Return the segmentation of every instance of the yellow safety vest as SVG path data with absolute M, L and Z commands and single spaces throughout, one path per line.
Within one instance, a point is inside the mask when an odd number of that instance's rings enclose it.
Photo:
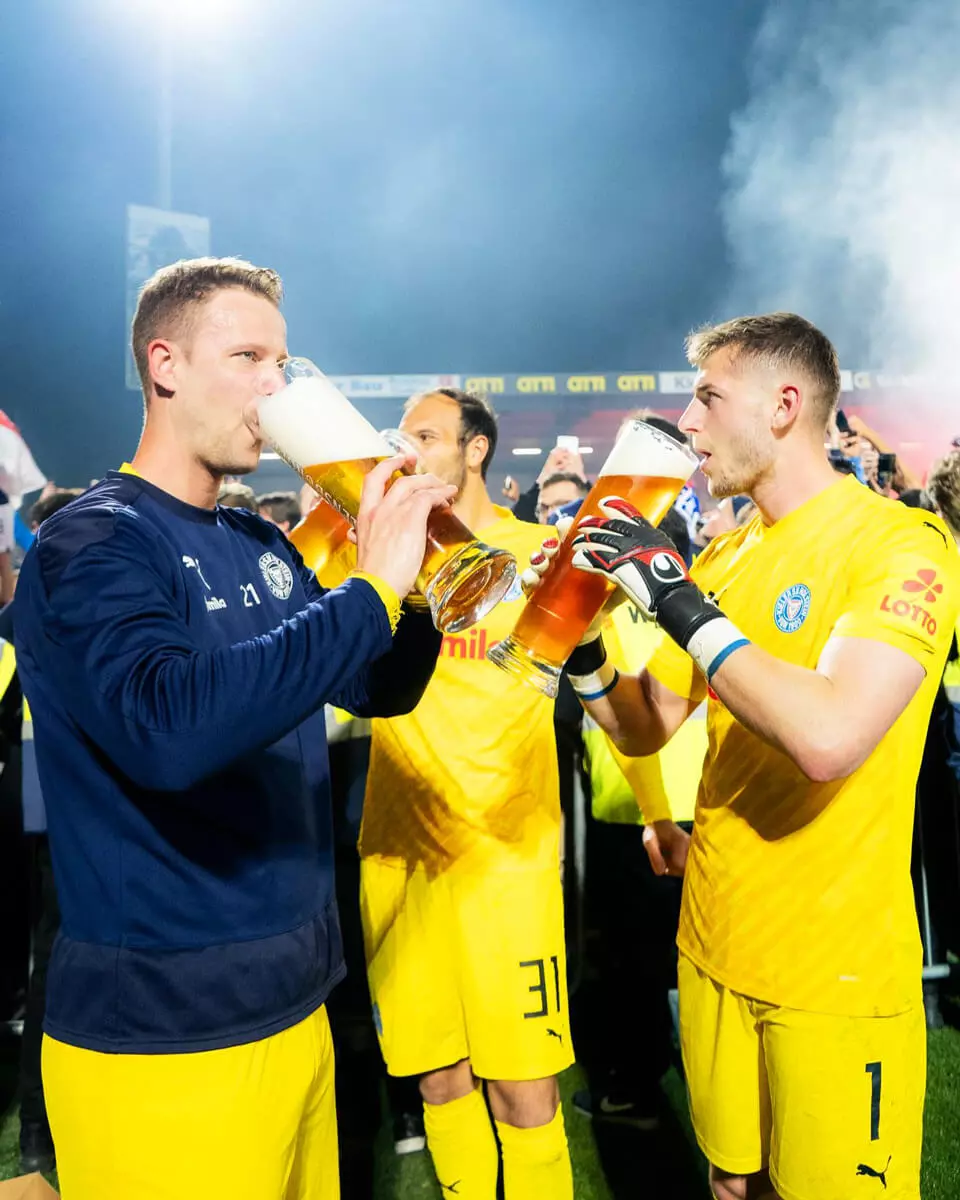
M 660 753 L 648 757 L 628 758 L 622 755 L 590 717 L 585 717 L 583 734 L 592 795 L 592 811 L 595 818 L 608 823 L 641 824 L 663 819 L 692 821 L 703 763 L 707 751 L 706 706 L 702 705 L 682 726 Z M 604 640 L 609 659 L 620 669 L 635 673 L 642 669 L 659 643 L 661 635 L 655 626 L 645 620 L 633 605 L 624 604 L 617 609 L 604 627 Z

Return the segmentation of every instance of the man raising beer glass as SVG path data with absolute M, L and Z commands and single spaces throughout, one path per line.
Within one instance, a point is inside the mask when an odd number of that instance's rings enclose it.
M 573 532 L 574 564 L 618 585 L 667 635 L 643 671 L 618 676 L 595 629 L 570 656 L 566 670 L 591 715 L 625 754 L 657 753 L 701 701 L 708 698 L 708 747 L 691 838 L 664 822 L 650 832 L 651 859 L 685 876 L 679 939 L 680 1028 L 693 1123 L 718 1199 L 849 1200 L 862 1178 L 879 1178 L 891 1199 L 918 1200 L 926 1049 L 920 947 L 910 871 L 915 787 L 925 736 L 960 605 L 960 559 L 940 518 L 893 503 L 832 469 L 824 451 L 824 433 L 841 389 L 836 352 L 824 334 L 798 315 L 778 313 L 734 320 L 692 335 L 686 348 L 697 374 L 693 399 L 679 423 L 700 456 L 712 496 L 749 495 L 759 510 L 753 521 L 712 541 L 690 574 L 671 542 L 614 493 Z
M 573 1061 L 569 1026 L 560 868 L 560 803 L 552 704 L 544 695 L 486 661 L 485 649 L 508 634 L 523 604 L 519 585 L 467 632 L 445 636 L 436 671 L 418 707 L 408 715 L 373 722 L 371 754 L 360 841 L 361 900 L 370 987 L 381 1048 L 392 1076 L 420 1075 L 427 1141 L 440 1184 L 465 1200 L 496 1200 L 500 1147 L 506 1200 L 572 1198 L 571 1172 L 556 1075 Z M 416 444 L 422 465 L 458 488 L 455 513 L 488 544 L 526 557 L 540 543 L 544 527 L 523 522 L 492 502 L 484 481 L 496 448 L 497 418 L 485 398 L 447 387 L 409 400 L 400 429 Z
M 332 1200 L 339 1195 L 332 1051 L 324 1001 L 344 972 L 333 884 L 324 702 L 331 701 L 361 716 L 392 716 L 414 708 L 433 670 L 440 641 L 427 616 L 400 611 L 422 563 L 427 517 L 456 493 L 429 474 L 390 480 L 405 458 L 382 461 L 365 479 L 357 526 L 357 571 L 341 586 L 325 592 L 280 531 L 248 511 L 216 507 L 222 477 L 253 471 L 261 454 L 256 402 L 281 386 L 286 340 L 277 273 L 234 259 L 199 259 L 163 268 L 143 287 L 132 337 L 147 410 L 137 455 L 47 522 L 23 565 L 16 602 L 17 662 L 34 716 L 35 743 L 63 920 L 49 969 L 42 1071 L 63 1193 L 75 1200 L 229 1195 L 234 1200 Z

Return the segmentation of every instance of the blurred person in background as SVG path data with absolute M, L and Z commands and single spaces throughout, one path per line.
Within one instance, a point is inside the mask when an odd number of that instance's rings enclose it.
M 298 498 L 299 506 L 303 518 L 306 518 L 314 509 L 320 501 L 319 495 L 310 485 L 305 483 L 301 487 Z
M 938 510 L 925 489 L 913 488 L 905 491 L 900 494 L 898 498 L 900 502 L 909 507 L 918 508 L 931 512 L 935 512 Z
M 927 483 L 926 491 L 950 530 L 958 546 L 960 546 L 960 449 L 956 449 L 936 462 L 931 470 Z
M 535 483 L 525 493 L 520 493 L 518 485 L 513 480 L 509 481 L 512 486 L 505 486 L 504 491 L 505 497 L 513 502 L 513 514 L 519 521 L 534 522 L 538 521 L 537 511 L 541 487 L 550 478 L 557 475 L 572 475 L 579 479 L 586 479 L 582 457 L 578 452 L 556 445 L 548 454 Z
M 960 549 L 960 447 L 936 462 L 930 473 L 927 484 L 927 494 L 944 520 L 956 543 Z M 958 623 L 944 677 L 944 690 L 947 706 L 943 721 L 949 756 L 949 765 L 956 779 L 960 782 L 960 621 Z
M 577 501 L 582 501 L 590 491 L 590 485 L 586 480 L 574 474 L 560 472 L 547 477 L 540 488 L 536 510 L 537 521 L 541 524 L 549 524 L 551 517 L 561 509 Z
M 273 524 L 288 536 L 292 529 L 300 522 L 302 514 L 297 493 L 290 491 L 279 491 L 261 494 L 256 499 L 256 510 L 262 518 Z
M 257 511 L 256 497 L 253 489 L 249 486 L 238 481 L 230 481 L 222 483 L 217 495 L 217 504 L 225 507 L 243 509 L 253 513 Z
M 4 772 L 0 789 L 0 910 L 5 918 L 0 924 L 0 1019 L 17 1018 L 22 1014 L 29 987 L 30 949 L 28 932 L 31 916 L 30 898 L 29 857 L 22 854 L 24 833 L 21 779 L 21 732 L 22 714 L 20 685 L 15 673 L 11 626 L 3 646 L 4 662 L 0 676 L 5 688 L 0 692 L 5 716 L 0 721 L 4 732 L 0 732 L 0 772 Z M 16 578 L 12 564 L 15 547 L 18 557 L 32 544 L 37 526 L 46 511 L 43 506 L 55 493 L 63 491 L 48 481 L 44 485 L 26 523 L 2 493 L 3 502 L 0 506 L 0 543 L 6 547 L 0 554 L 0 588 L 4 604 L 12 600 Z M 10 429 L 1 425 L 0 448 L 9 443 Z M 15 459 L 6 472 L 7 479 L 16 467 Z M 37 475 L 27 481 L 36 483 Z
M 847 420 L 852 433 L 868 444 L 871 450 L 878 455 L 888 455 L 895 458 L 895 467 L 889 484 L 890 490 L 898 494 L 904 491 L 921 487 L 921 479 L 894 451 L 886 439 L 864 421 L 862 417 L 856 414 L 849 414 Z
M 46 828 L 46 817 L 34 750 L 31 713 L 22 696 L 13 653 L 14 611 L 11 604 L 0 613 L 0 634 L 13 671 L 4 700 L 14 704 L 13 720 L 20 731 L 21 758 L 20 781 L 23 824 L 29 868 L 30 926 L 30 973 L 24 1017 L 19 1076 L 20 1120 L 20 1174 L 52 1171 L 55 1166 L 55 1152 L 45 1106 L 41 1072 L 41 1048 L 48 962 L 60 919 Z M 47 519 L 81 495 L 83 490 L 51 488 L 30 509 L 30 528 L 34 534 Z
M 642 673 L 621 675 L 606 658 L 602 634 L 593 629 L 566 666 L 588 712 L 627 755 L 657 753 L 707 696 L 709 741 L 690 848 L 681 829 L 647 842 L 670 873 L 685 867 L 679 969 L 681 1040 L 693 1122 L 718 1200 L 779 1195 L 787 1200 L 849 1200 L 857 1176 L 879 1178 L 894 1196 L 919 1200 L 926 1033 L 921 991 L 921 951 L 909 867 L 916 782 L 923 742 L 960 605 L 960 561 L 947 529 L 936 516 L 886 502 L 852 479 L 837 478 L 823 452 L 826 423 L 837 402 L 841 380 L 835 350 L 820 330 L 792 313 L 740 318 L 690 336 L 687 355 L 698 370 L 693 400 L 682 418 L 714 497 L 748 494 L 760 511 L 748 525 L 715 540 L 689 573 L 670 541 L 618 497 L 578 529 L 577 564 L 612 581 L 667 634 Z
M 13 554 L 16 544 L 15 509 L 6 493 L 0 490 L 0 606 L 9 603 L 13 596 L 14 584 Z
M 135 458 L 43 524 L 21 570 L 14 610 L 17 663 L 31 710 L 62 922 L 50 960 L 42 1056 L 44 1088 L 63 1192 L 73 1200 L 230 1195 L 232 1200 L 293 1200 L 339 1196 L 332 1048 L 324 1003 L 344 972 L 333 885 L 329 779 L 323 707 L 330 700 L 358 715 L 397 714 L 417 704 L 435 663 L 440 640 L 427 615 L 400 610 L 423 561 L 427 516 L 454 493 L 429 475 L 389 480 L 405 459 L 386 459 L 366 477 L 357 525 L 359 569 L 340 587 L 324 592 L 281 533 L 255 514 L 216 505 L 223 477 L 255 470 L 262 450 L 255 405 L 282 385 L 287 338 L 277 273 L 234 259 L 197 259 L 163 268 L 143 286 L 133 324 L 133 348 L 143 387 L 146 418 Z
M 752 516 L 756 510 L 749 498 L 745 496 L 735 496 L 722 498 L 715 506 L 706 510 L 698 529 L 697 542 L 703 548 L 716 538 L 737 528 Z
M 464 634 L 445 636 L 434 676 L 417 708 L 406 716 L 373 722 L 371 755 L 360 840 L 362 912 L 374 1019 L 388 1071 L 395 1076 L 420 1075 L 427 1142 L 441 1188 L 466 1200 L 495 1200 L 501 1148 L 505 1200 L 572 1199 L 571 1169 L 556 1076 L 573 1061 L 568 1012 L 560 858 L 560 812 L 552 701 L 486 660 L 486 649 L 511 631 L 523 603 L 518 584 L 492 612 Z M 544 531 L 491 502 L 485 479 L 498 442 L 496 416 L 487 399 L 448 387 L 408 401 L 400 427 L 416 446 L 423 466 L 458 489 L 454 511 L 479 538 L 524 560 L 540 545 Z
M 599 935 L 597 983 L 598 1004 L 591 1021 L 601 1069 L 590 1091 L 575 1094 L 574 1107 L 598 1121 L 625 1124 L 645 1131 L 657 1128 L 663 1098 L 659 1083 L 673 1058 L 673 1025 L 668 996 L 676 981 L 676 939 L 680 908 L 681 874 L 664 875 L 662 860 L 651 861 L 643 849 L 647 826 L 656 834 L 658 843 L 667 844 L 676 825 L 689 835 L 707 742 L 705 705 L 701 705 L 660 753 L 642 758 L 624 758 L 591 718 L 584 717 L 585 765 L 589 775 L 593 821 L 588 833 L 587 902 Z M 650 658 L 662 638 L 656 626 L 633 604 L 617 606 L 602 628 L 608 655 L 619 670 L 636 670 Z M 672 510 L 659 526 L 684 555 L 688 535 L 683 516 Z

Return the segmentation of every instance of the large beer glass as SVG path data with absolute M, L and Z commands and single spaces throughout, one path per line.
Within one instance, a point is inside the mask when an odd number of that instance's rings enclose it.
M 615 586 L 602 577 L 580 571 L 572 565 L 572 542 L 580 518 L 601 515 L 600 502 L 614 495 L 627 500 L 650 521 L 657 525 L 671 508 L 681 490 L 699 464 L 696 455 L 685 446 L 643 421 L 631 421 L 625 426 L 580 511 L 576 522 L 569 530 L 543 583 L 527 602 L 512 633 L 487 653 L 489 659 L 505 670 L 519 676 L 552 698 L 557 692 L 561 669 Z
M 356 546 L 349 538 L 351 523 L 348 519 L 321 498 L 310 512 L 289 534 L 289 539 L 299 551 L 307 567 L 313 571 L 322 586 L 329 589 L 338 586 L 356 566 Z
M 289 359 L 283 368 L 287 386 L 260 399 L 258 406 L 260 431 L 281 457 L 336 511 L 351 522 L 356 521 L 365 475 L 379 462 L 394 455 L 391 447 L 335 386 L 308 359 Z M 427 600 L 436 627 L 446 634 L 466 630 L 488 613 L 506 593 L 516 576 L 516 561 L 511 553 L 479 543 L 449 508 L 435 509 L 428 520 L 426 553 L 415 587 Z

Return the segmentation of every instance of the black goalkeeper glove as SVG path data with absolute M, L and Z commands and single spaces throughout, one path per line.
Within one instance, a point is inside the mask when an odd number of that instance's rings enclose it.
M 599 505 L 603 516 L 587 517 L 579 522 L 572 544 L 574 548 L 573 563 L 579 569 L 604 576 L 617 585 L 644 614 L 655 621 L 679 645 L 691 655 L 709 680 L 730 653 L 748 643 L 717 606 L 703 594 L 690 577 L 685 562 L 669 538 L 649 522 L 629 502 L 612 495 Z

